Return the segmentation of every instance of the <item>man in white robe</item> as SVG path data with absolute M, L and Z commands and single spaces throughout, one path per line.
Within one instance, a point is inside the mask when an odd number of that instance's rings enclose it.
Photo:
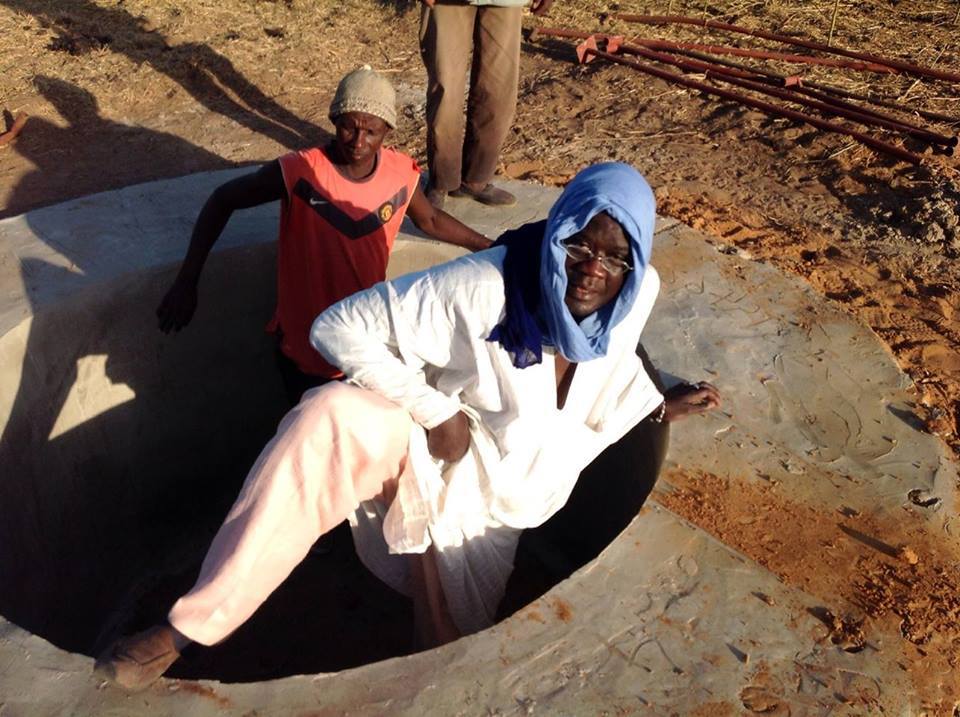
M 421 646 L 438 644 L 492 625 L 512 567 L 520 532 L 544 523 L 565 504 L 582 470 L 646 416 L 662 423 L 719 406 L 719 392 L 708 383 L 660 393 L 635 351 L 660 286 L 657 273 L 649 264 L 655 215 L 653 195 L 644 179 L 630 166 L 609 162 L 580 172 L 553 206 L 548 220 L 507 233 L 495 248 L 376 286 L 330 307 L 314 323 L 310 341 L 326 359 L 343 370 L 350 382 L 311 390 L 286 418 L 252 469 L 237 500 L 209 549 L 196 585 L 171 608 L 167 623 L 117 642 L 98 663 L 103 674 L 128 689 L 140 689 L 159 677 L 190 641 L 208 645 L 221 641 L 244 622 L 305 556 L 317 537 L 348 518 L 360 557 L 375 574 L 397 590 L 413 597 Z

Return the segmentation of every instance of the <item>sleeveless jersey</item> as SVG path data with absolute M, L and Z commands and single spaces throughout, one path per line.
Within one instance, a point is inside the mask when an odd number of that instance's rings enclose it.
M 419 180 L 419 168 L 413 159 L 397 151 L 381 148 L 373 175 L 361 180 L 352 180 L 342 175 L 320 147 L 287 154 L 279 159 L 289 200 L 282 203 L 278 247 L 278 277 L 276 310 L 267 330 L 281 334 L 281 350 L 306 374 L 337 378 L 342 373 L 323 359 L 309 344 L 309 331 L 313 321 L 327 306 L 385 279 L 387 260 L 407 207 Z

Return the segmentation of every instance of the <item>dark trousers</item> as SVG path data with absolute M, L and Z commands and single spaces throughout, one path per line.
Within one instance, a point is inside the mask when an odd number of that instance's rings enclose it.
M 278 342 L 275 353 L 276 364 L 282 380 L 286 397 L 291 408 L 298 404 L 303 394 L 308 390 L 325 384 L 337 379 L 307 374 L 300 370 L 296 363 L 280 351 Z

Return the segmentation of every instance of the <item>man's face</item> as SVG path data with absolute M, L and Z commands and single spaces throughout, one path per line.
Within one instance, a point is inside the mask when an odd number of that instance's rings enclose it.
M 349 164 L 361 164 L 373 160 L 379 150 L 386 135 L 390 128 L 381 118 L 362 112 L 346 112 L 335 119 L 336 141 L 343 157 Z
M 607 214 L 601 213 L 594 216 L 585 228 L 568 239 L 567 243 L 581 244 L 593 252 L 594 258 L 582 261 L 567 257 L 565 267 L 568 281 L 565 303 L 574 318 L 580 320 L 595 312 L 616 298 L 625 280 L 626 274 L 612 275 L 601 265 L 600 256 L 614 257 L 629 263 L 631 258 L 629 244 L 620 225 Z

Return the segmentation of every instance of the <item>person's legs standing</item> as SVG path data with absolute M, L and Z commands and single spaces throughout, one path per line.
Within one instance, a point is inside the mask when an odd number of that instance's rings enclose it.
M 471 190 L 481 190 L 490 183 L 496 170 L 502 145 L 512 125 L 516 109 L 519 72 L 520 37 L 522 12 L 520 7 L 504 7 L 486 6 L 479 9 L 474 34 L 475 47 L 467 112 L 466 134 L 463 146 L 463 183 Z
M 446 192 L 457 189 L 461 184 L 464 122 L 464 99 L 467 69 L 470 65 L 477 8 L 472 5 L 437 2 L 432 8 L 424 5 L 422 11 L 420 35 L 421 53 L 428 76 L 426 109 L 428 166 L 430 177 L 430 189 Z

